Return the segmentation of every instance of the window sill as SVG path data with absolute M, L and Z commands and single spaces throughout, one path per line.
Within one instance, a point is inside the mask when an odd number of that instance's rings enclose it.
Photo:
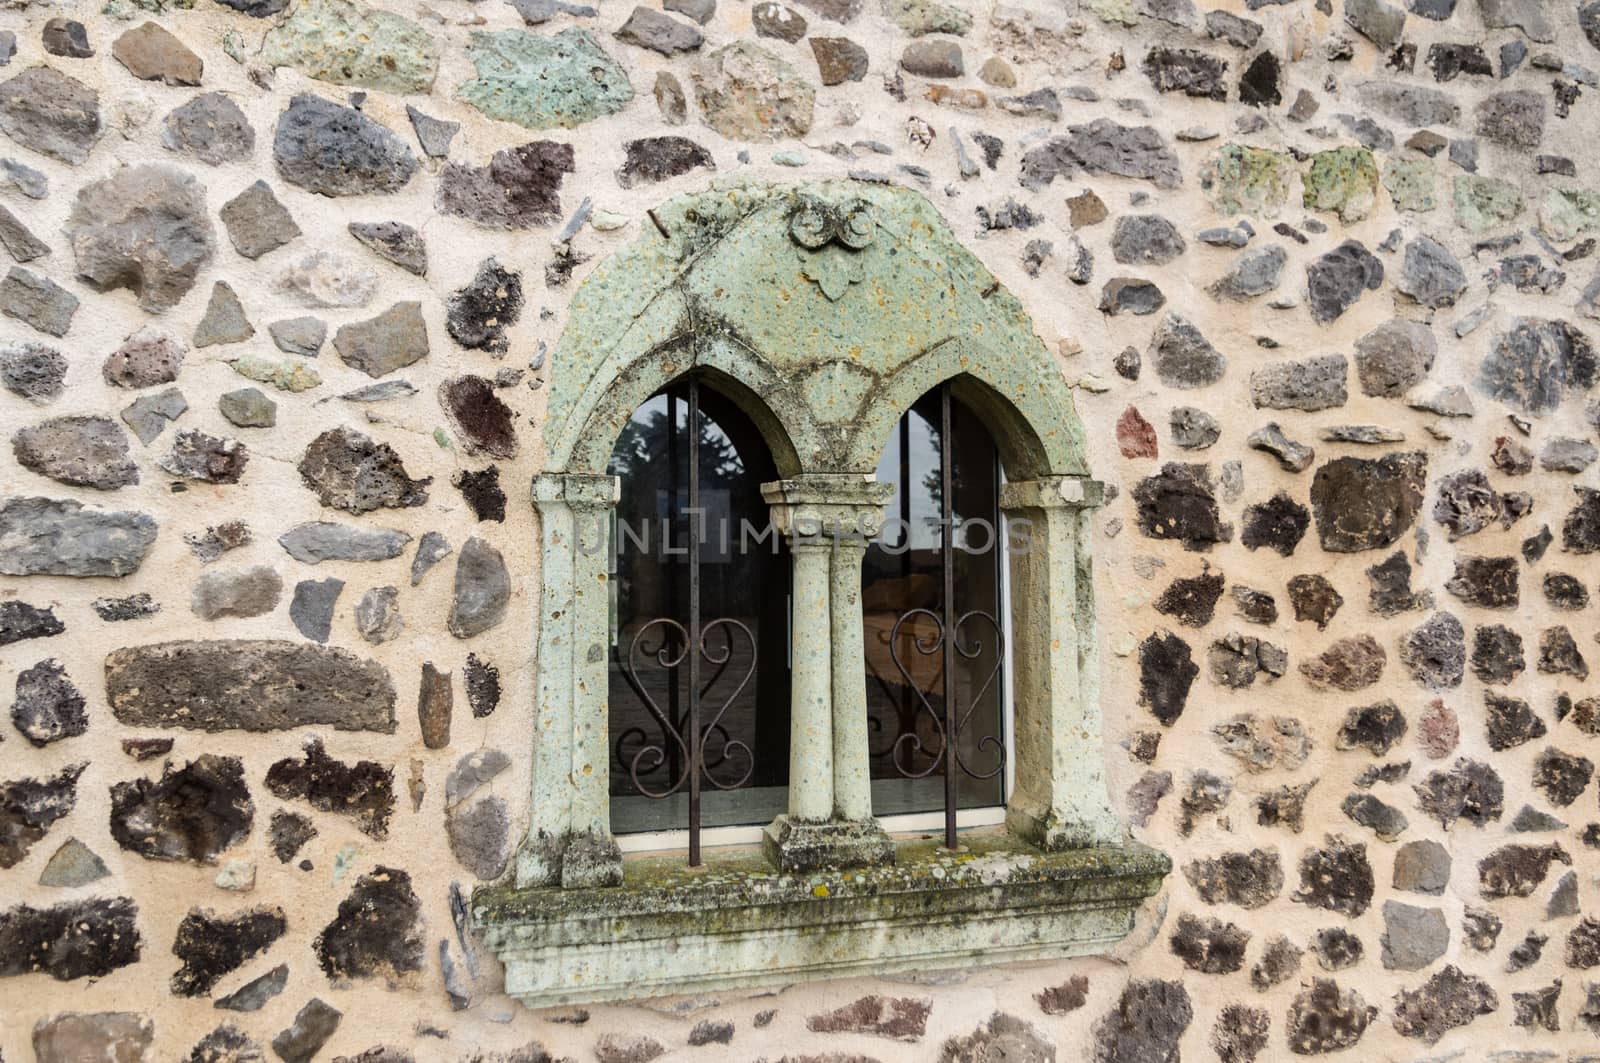
M 843 977 L 1047 959 L 1102 952 L 1128 934 L 1138 905 L 1157 891 L 1171 864 L 1164 854 L 1136 843 L 1046 854 L 997 829 L 962 836 L 970 852 L 946 854 L 931 840 L 896 840 L 897 863 L 889 867 L 780 875 L 754 851 L 707 852 L 707 866 L 691 871 L 677 855 L 626 860 L 622 887 L 588 890 L 480 888 L 473 897 L 473 921 L 506 970 L 506 992 L 531 1007 L 636 999 Z

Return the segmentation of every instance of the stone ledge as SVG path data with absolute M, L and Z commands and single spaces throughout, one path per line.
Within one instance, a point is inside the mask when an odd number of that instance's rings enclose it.
M 897 840 L 894 866 L 797 874 L 775 873 L 756 850 L 711 852 L 706 867 L 691 871 L 678 856 L 629 859 L 619 888 L 590 890 L 481 888 L 473 895 L 472 920 L 506 968 L 506 992 L 532 1007 L 644 998 L 875 974 L 1056 958 L 1104 951 L 1128 933 L 1139 905 L 1158 890 L 1172 863 L 1163 853 L 1135 844 L 1046 854 L 1000 831 L 962 838 L 971 851 L 945 854 L 930 840 Z

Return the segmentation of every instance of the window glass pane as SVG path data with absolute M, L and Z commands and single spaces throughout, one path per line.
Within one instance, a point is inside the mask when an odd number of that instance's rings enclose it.
M 608 468 L 621 484 L 612 537 L 610 680 L 608 690 L 611 758 L 612 830 L 618 833 L 686 828 L 688 821 L 687 785 L 667 799 L 651 799 L 640 789 L 661 793 L 683 776 L 685 755 L 642 699 L 645 694 L 680 729 L 689 707 L 687 660 L 674 669 L 662 666 L 685 652 L 678 627 L 658 622 L 665 617 L 687 627 L 691 584 L 688 561 L 689 536 L 698 531 L 701 541 L 699 576 L 700 612 L 712 660 L 701 658 L 702 724 L 728 706 L 705 744 L 709 773 L 722 782 L 734 782 L 750 770 L 750 778 L 738 789 L 721 790 L 702 777 L 702 826 L 766 823 L 787 806 L 789 706 L 787 624 L 789 557 L 775 535 L 766 535 L 770 520 L 759 486 L 777 475 L 757 428 L 737 407 L 705 385 L 699 387 L 699 519 L 689 515 L 689 437 L 687 385 L 680 383 L 642 404 L 621 434 Z
M 943 765 L 936 762 L 943 747 L 940 727 L 945 711 L 942 652 L 919 653 L 937 637 L 937 623 L 918 609 L 942 615 L 944 587 L 941 553 L 941 398 L 938 390 L 925 395 L 903 419 L 880 460 L 876 478 L 897 488 L 887 509 L 885 533 L 867 551 L 863 576 L 863 609 L 869 736 L 875 815 L 943 810 Z M 992 436 L 971 411 L 952 399 L 952 510 L 957 529 L 953 554 L 955 615 L 968 618 L 959 626 L 954 688 L 958 717 L 972 710 L 962 727 L 956 750 L 969 771 L 958 770 L 958 807 L 993 806 L 1004 802 L 1003 770 L 987 780 L 971 777 L 991 773 L 1001 762 L 993 742 L 1004 741 L 1000 646 L 994 623 L 1001 623 L 999 462 Z

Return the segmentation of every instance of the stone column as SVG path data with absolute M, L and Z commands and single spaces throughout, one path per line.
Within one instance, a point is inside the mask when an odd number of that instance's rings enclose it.
M 541 590 L 537 655 L 538 703 L 533 738 L 532 804 L 529 831 L 517 855 L 518 887 L 555 886 L 578 888 L 621 884 L 621 855 L 609 827 L 608 671 L 610 514 L 615 500 L 615 480 L 611 476 L 544 474 L 533 478 L 533 497 L 541 522 Z
M 1110 803 L 1105 783 L 1091 560 L 1088 548 L 1092 511 L 1104 502 L 1102 483 L 1072 476 L 1004 484 L 1000 501 L 1009 521 L 1008 548 L 1011 577 L 1015 785 L 1007 809 L 1007 828 L 1048 851 L 1117 843 L 1124 833 Z
M 857 474 L 826 474 L 763 485 L 763 494 L 772 508 L 774 522 L 789 543 L 795 566 L 791 628 L 791 757 L 788 811 L 766 829 L 763 848 L 772 862 L 783 871 L 893 863 L 894 847 L 872 816 L 866 721 L 866 687 L 860 597 L 861 567 L 868 541 L 882 527 L 883 507 L 893 487 L 872 482 Z

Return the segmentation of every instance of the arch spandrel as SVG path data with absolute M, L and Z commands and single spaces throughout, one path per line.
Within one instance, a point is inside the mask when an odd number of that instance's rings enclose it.
M 1026 474 L 1084 475 L 1083 436 L 1067 386 L 1020 304 L 954 236 L 928 201 L 910 189 L 848 181 L 773 186 L 732 183 L 672 200 L 654 209 L 640 237 L 590 276 L 574 298 L 572 316 L 553 356 L 546 434 L 549 471 L 591 472 L 651 380 L 660 386 L 694 365 L 714 366 L 747 386 L 788 430 L 799 472 L 872 472 L 883 442 L 901 414 L 929 387 L 962 373 L 982 382 L 1015 411 Z

